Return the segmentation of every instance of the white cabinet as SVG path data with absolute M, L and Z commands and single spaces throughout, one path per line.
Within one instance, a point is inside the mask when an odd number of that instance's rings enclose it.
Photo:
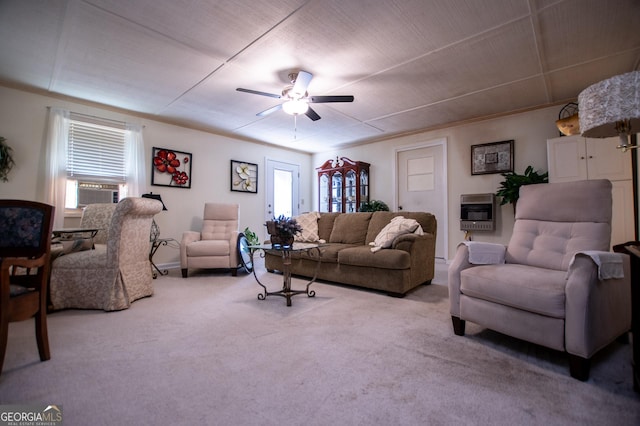
M 617 137 L 603 139 L 587 138 L 578 135 L 554 138 L 547 141 L 547 152 L 549 175 L 549 183 L 591 179 L 609 179 L 612 183 L 613 210 L 612 223 L 612 245 L 623 243 L 635 239 L 631 156 L 630 152 L 623 152 L 615 147 L 620 143 Z

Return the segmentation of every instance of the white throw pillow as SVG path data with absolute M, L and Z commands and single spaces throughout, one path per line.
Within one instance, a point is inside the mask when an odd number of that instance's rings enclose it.
M 294 241 L 301 242 L 316 242 L 319 240 L 318 229 L 318 220 L 321 215 L 317 212 L 310 212 L 294 217 L 303 230 L 294 236 Z
M 370 245 L 373 246 L 371 250 L 375 252 L 383 248 L 390 248 L 396 237 L 403 234 L 412 233 L 418 229 L 419 223 L 414 219 L 406 219 L 402 216 L 396 216 L 382 229 Z

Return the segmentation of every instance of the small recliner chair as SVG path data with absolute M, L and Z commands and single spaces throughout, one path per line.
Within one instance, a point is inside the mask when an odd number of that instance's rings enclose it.
M 183 232 L 180 248 L 181 267 L 183 279 L 188 277 L 188 269 L 198 268 L 203 269 L 230 269 L 233 277 L 237 275 L 237 270 L 240 264 L 237 247 L 239 220 L 239 204 L 205 203 L 201 232 L 191 231 Z
M 570 373 L 575 379 L 588 380 L 590 360 L 595 353 L 629 331 L 631 323 L 630 268 L 628 255 L 610 252 L 612 205 L 612 183 L 607 180 L 584 181 L 532 185 L 522 186 L 517 204 L 513 234 L 507 247 L 490 243 L 466 242 L 459 245 L 454 259 L 449 268 L 449 287 L 450 309 L 455 335 L 465 335 L 465 321 L 470 321 L 501 333 L 560 351 L 566 351 L 569 356 Z

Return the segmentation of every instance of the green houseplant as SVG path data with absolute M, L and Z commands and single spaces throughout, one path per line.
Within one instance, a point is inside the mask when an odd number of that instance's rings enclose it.
M 246 238 L 249 245 L 258 245 L 260 242 L 259 238 L 256 233 L 252 231 L 249 227 L 246 227 L 243 232 Z
M 495 195 L 501 197 L 500 205 L 504 205 L 510 203 L 514 205 L 514 209 L 519 196 L 519 188 L 524 185 L 544 183 L 548 183 L 548 172 L 540 173 L 534 170 L 532 166 L 528 166 L 525 170 L 524 174 L 520 175 L 513 172 L 500 174 L 505 178 Z
M 8 175 L 15 163 L 12 157 L 12 149 L 5 142 L 6 138 L 0 136 L 0 180 L 4 182 L 8 182 Z
M 365 202 L 361 204 L 359 211 L 362 212 L 389 211 L 390 210 L 387 204 L 382 201 L 376 200 L 370 200 L 372 201 Z

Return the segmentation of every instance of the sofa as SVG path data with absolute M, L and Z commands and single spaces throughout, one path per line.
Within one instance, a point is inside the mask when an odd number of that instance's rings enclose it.
M 324 213 L 312 212 L 296 217 L 304 230 L 295 239 L 299 242 L 321 242 L 320 264 L 317 268 L 318 256 L 315 251 L 291 253 L 291 275 L 313 277 L 317 269 L 317 279 L 338 283 L 352 285 L 380 291 L 392 296 L 402 297 L 415 288 L 423 284 L 429 284 L 434 276 L 436 235 L 437 223 L 434 215 L 424 212 L 394 212 L 380 211 L 376 212 L 341 213 Z M 283 260 L 281 254 L 274 250 L 265 252 L 265 266 L 268 271 L 283 271 Z

